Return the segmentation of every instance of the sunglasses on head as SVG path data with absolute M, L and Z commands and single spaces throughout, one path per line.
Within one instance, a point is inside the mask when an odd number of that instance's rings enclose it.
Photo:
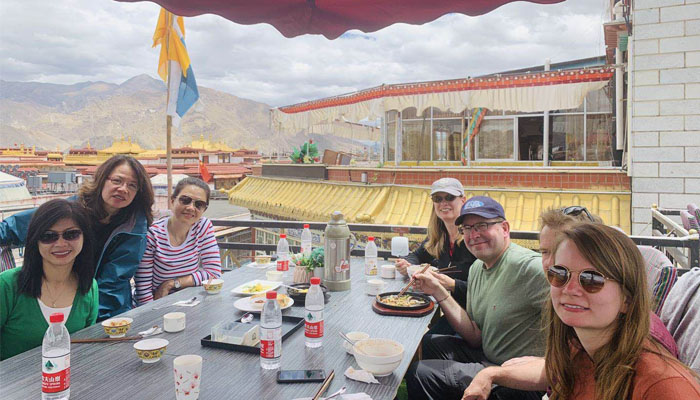
M 82 231 L 79 229 L 70 229 L 60 233 L 53 231 L 47 231 L 40 235 L 38 239 L 40 243 L 47 244 L 51 244 L 57 242 L 60 236 L 67 241 L 73 241 L 78 239 L 82 235 Z
M 577 272 L 571 272 L 566 266 L 554 265 L 547 269 L 547 278 L 551 286 L 559 288 L 567 285 L 573 274 L 578 274 L 580 286 L 588 293 L 596 293 L 603 289 L 606 280 L 614 280 L 606 277 L 604 275 L 597 271 L 589 269 Z
M 193 200 L 190 196 L 182 195 L 178 197 L 178 201 L 183 205 L 185 206 L 189 205 L 194 201 L 194 206 L 197 210 L 202 211 L 207 210 L 208 206 L 207 202 L 200 200 Z
M 581 215 L 579 214 L 584 213 L 588 219 L 592 222 L 594 222 L 594 220 L 592 216 L 586 208 L 581 206 L 571 206 L 562 209 L 562 213 L 565 215 L 576 216 Z
M 431 196 L 433 202 L 436 203 L 440 203 L 444 201 L 449 202 L 453 201 L 457 196 L 449 194 L 446 194 L 444 197 L 440 195 L 435 194 Z

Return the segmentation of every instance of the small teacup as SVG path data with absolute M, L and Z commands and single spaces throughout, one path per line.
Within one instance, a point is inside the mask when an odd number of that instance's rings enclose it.
M 182 312 L 172 312 L 164 315 L 164 331 L 173 333 L 175 332 L 179 332 L 185 329 L 186 322 L 185 318 L 186 314 Z
M 282 271 L 272 270 L 266 272 L 266 276 L 267 280 L 272 281 L 281 282 L 283 279 L 283 275 Z
M 209 295 L 210 294 L 218 294 L 221 290 L 223 286 L 224 281 L 221 279 L 212 279 L 210 280 L 206 280 L 203 282 L 203 286 Z
M 381 276 L 382 278 L 391 279 L 395 279 L 396 267 L 392 264 L 385 264 L 381 266 Z
M 366 293 L 371 296 L 375 296 L 381 293 L 385 285 L 383 281 L 378 279 L 371 279 L 367 281 L 366 289 Z
M 371 336 L 370 335 L 364 332 L 358 331 L 347 332 L 346 336 L 350 339 L 354 341 L 358 341 L 360 340 L 367 339 Z M 348 354 L 353 355 L 353 345 L 344 340 L 343 340 L 342 344 L 344 349 L 345 349 Z

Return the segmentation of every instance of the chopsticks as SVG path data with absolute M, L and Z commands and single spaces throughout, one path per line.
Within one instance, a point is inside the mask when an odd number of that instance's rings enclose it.
M 335 374 L 333 369 L 323 382 L 322 385 L 316 393 L 312 399 L 313 400 L 319 400 L 323 394 L 328 388 Z
M 417 273 L 414 273 L 409 282 L 398 294 L 397 297 L 403 295 L 413 283 L 415 280 L 415 274 Z M 418 273 L 423 273 L 431 266 L 430 264 L 426 264 Z
M 444 268 L 439 269 L 436 271 L 434 272 L 440 273 L 453 272 L 457 272 L 458 270 L 458 268 L 456 266 L 452 267 L 449 266 Z
M 104 338 L 82 339 L 71 339 L 71 343 L 89 343 L 112 342 L 124 341 L 135 340 L 139 340 L 144 337 L 141 335 L 135 335 L 137 336 L 132 336 L 116 338 Z

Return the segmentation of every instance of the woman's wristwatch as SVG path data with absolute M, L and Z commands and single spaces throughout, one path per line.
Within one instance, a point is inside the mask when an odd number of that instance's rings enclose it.
M 180 280 L 176 278 L 175 280 L 174 278 L 174 288 L 176 289 L 180 289 L 181 287 L 182 286 Z

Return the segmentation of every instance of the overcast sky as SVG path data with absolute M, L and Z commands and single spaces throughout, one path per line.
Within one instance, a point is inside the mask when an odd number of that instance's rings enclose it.
M 397 24 L 371 34 L 351 30 L 336 41 L 309 34 L 288 40 L 268 24 L 239 25 L 214 15 L 185 18 L 186 42 L 198 84 L 275 106 L 280 106 L 359 90 L 383 84 L 459 78 L 539 65 L 548 57 L 553 63 L 605 54 L 602 28 L 608 0 L 568 0 L 555 5 L 540 5 L 524 2 L 508 4 L 484 16 L 473 17 L 451 14 L 423 26 Z M 156 77 L 158 50 L 150 47 L 160 6 L 150 2 L 124 3 L 107 0 L 0 0 L 0 79 L 10 81 L 32 81 L 69 84 L 86 81 L 102 81 L 120 83 L 138 74 L 146 74 Z

